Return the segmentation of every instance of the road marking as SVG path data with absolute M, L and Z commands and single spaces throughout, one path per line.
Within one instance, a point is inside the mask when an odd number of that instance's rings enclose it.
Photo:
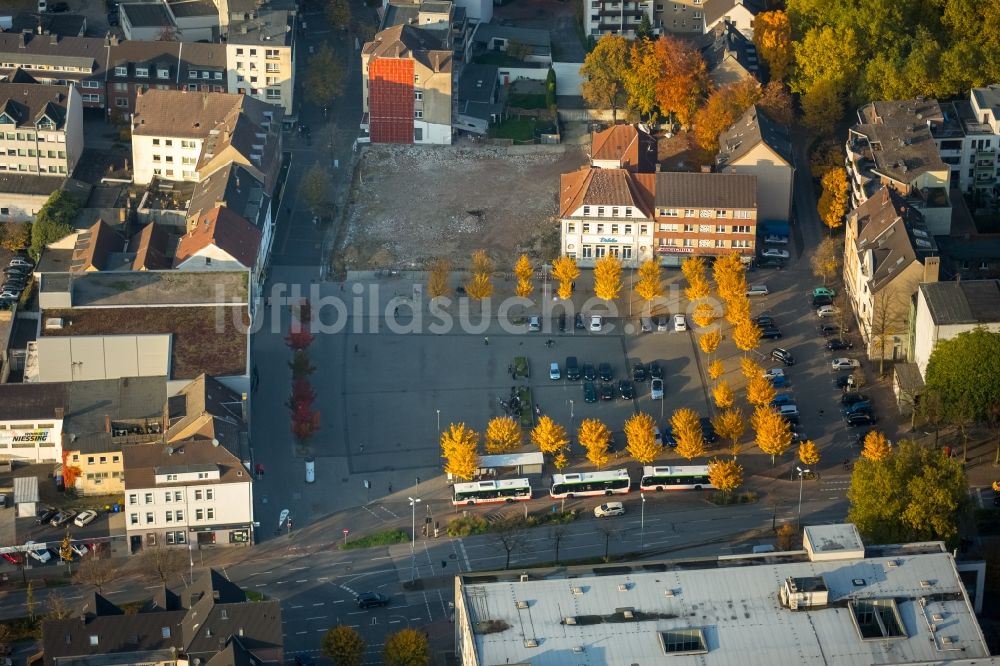
M 303 635 L 307 633 L 306 631 L 300 631 L 295 633 L 297 634 L 295 635 Z
M 291 571 L 295 571 L 304 570 L 308 568 L 309 567 L 291 567 L 290 569 Z
M 350 612 L 346 614 L 350 615 L 363 614 L 364 614 L 368 611 L 358 611 L 354 612 Z
M 373 626 L 377 625 L 377 617 L 372 617 L 371 625 Z
M 297 583 L 304 583 L 308 582 L 308 579 L 300 579 L 295 581 Z
M 415 618 L 410 618 L 410 621 L 418 621 L 422 620 L 422 617 L 413 617 Z
M 303 607 L 302 605 L 294 605 L 290 606 L 290 609 L 299 609 Z
M 387 623 L 390 624 L 396 624 L 400 622 L 399 620 L 391 620 Z
M 463 541 L 459 540 L 457 542 L 461 556 L 465 563 L 466 570 L 469 571 L 472 569 L 466 549 Z M 457 543 L 454 540 L 453 543 Z
M 262 587 L 268 585 L 265 583 L 261 583 L 263 584 L 257 584 L 256 587 Z
M 428 621 L 432 621 L 433 617 L 429 601 L 427 597 L 426 592 L 422 592 L 422 594 L 426 608 L 428 612 Z
M 321 582 L 329 581 L 328 580 L 328 578 L 326 577 L 319 577 L 317 580 Z
M 345 600 L 335 600 L 331 603 L 344 603 Z
M 283 584 L 287 581 L 276 581 L 275 585 L 276 584 Z
M 66 596 L 67 600 L 74 600 L 83 599 L 83 596 L 81 595 L 77 596 L 73 596 L 67 597 Z
M 162 588 L 162 585 L 156 586 L 158 585 L 153 585 L 155 586 L 147 586 L 143 588 L 146 589 L 158 589 Z
M 382 560 L 391 559 L 391 556 L 385 556 L 383 557 L 379 557 L 371 558 L 370 557 L 371 561 L 375 561 Z
M 306 621 L 317 620 L 326 618 L 326 616 L 314 616 L 316 617 L 306 618 Z
M 325 602 L 318 602 L 312 604 L 314 607 L 321 606 L 325 605 Z

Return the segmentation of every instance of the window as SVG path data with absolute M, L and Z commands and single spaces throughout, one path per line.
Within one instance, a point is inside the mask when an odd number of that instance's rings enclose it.
M 133 525 L 139 525 L 139 515 L 136 513 L 131 513 L 130 516 L 130 524 Z
M 648 235 L 648 225 L 639 225 L 639 234 L 642 235 Z
M 207 518 L 211 520 L 212 519 L 214 519 L 214 508 L 209 508 L 205 511 L 207 511 Z
M 612 210 L 612 217 L 616 217 L 615 218 L 619 217 L 619 208 L 617 207 L 613 207 Z
M 154 154 L 152 157 L 154 162 L 160 162 L 161 160 L 161 156 L 158 154 Z
M 176 544 L 182 544 L 186 543 L 186 536 L 184 532 L 179 531 L 175 533 Z
M 214 490 L 212 489 L 206 489 L 205 494 L 206 492 L 206 499 L 209 500 L 213 500 L 214 498 Z
M 581 213 L 585 216 L 590 216 L 591 212 L 590 206 L 584 206 L 583 209 L 583 213 Z
M 215 72 L 214 73 L 213 78 L 216 80 L 221 80 L 222 78 L 222 72 L 217 71 Z
M 161 79 L 167 79 L 169 76 L 169 70 L 167 69 L 166 69 L 161 68 L 157 69 L 157 77 Z
M 99 637 L 96 635 L 90 635 L 89 638 L 89 642 L 90 646 L 97 646 L 99 643 Z
M 117 463 L 120 461 L 120 457 L 121 456 L 115 455 L 113 456 L 112 457 L 112 463 Z
M 423 97 L 423 92 L 420 90 L 416 90 L 414 93 L 414 97 L 416 101 L 422 101 Z
M 627 235 L 631 235 L 632 233 L 632 225 L 628 224 L 624 225 L 624 234 Z
M 422 128 L 415 128 L 414 131 L 414 140 L 415 142 L 424 140 L 423 139 L 423 133 Z
M 697 228 L 696 225 L 690 224 L 686 224 L 684 225 L 683 226 L 683 231 L 688 233 L 692 233 L 696 232 Z
M 147 512 L 146 515 L 146 524 L 150 524 L 154 523 L 154 513 L 152 512 Z
M 751 215 L 750 211 L 734 211 L 732 216 L 736 219 L 750 219 Z
M 250 49 L 249 51 L 249 55 L 252 56 L 256 56 L 257 54 L 257 50 L 255 49 Z
M 417 119 L 421 119 L 423 116 L 423 111 L 419 109 L 415 109 L 414 113 L 414 117 Z
M 192 140 L 182 140 L 181 143 L 181 147 L 187 149 L 191 148 L 195 148 L 195 142 Z
M 95 459 L 94 456 L 88 456 L 87 460 L 87 464 L 91 465 L 94 464 Z
M 164 142 L 166 146 L 172 146 L 172 140 L 170 139 L 165 139 L 165 142 Z M 169 162 L 169 159 L 168 160 Z
M 605 207 L 601 206 L 597 208 L 597 216 L 600 217 L 604 217 L 605 213 Z
M 632 248 L 629 246 L 623 246 L 621 249 L 621 259 L 631 259 L 632 255 Z
M 149 69 L 145 67 L 139 68 L 141 67 L 136 67 L 135 72 L 136 76 L 143 78 L 148 78 L 149 74 Z
M 616 236 L 619 232 L 619 225 L 617 224 L 612 224 L 611 227 L 611 234 Z M 617 209 L 614 209 L 614 217 L 617 217 Z
M 694 247 L 694 240 L 692 239 L 683 239 L 683 247 Z
M 575 233 L 575 223 L 570 222 L 566 224 L 566 233 Z
M 724 210 L 716 210 L 715 213 L 715 217 L 718 218 L 726 218 L 728 213 Z
M 172 492 L 168 491 L 164 493 L 164 501 L 168 503 L 171 502 Z
M 165 522 L 170 523 L 172 522 L 172 514 L 170 511 L 166 511 L 165 514 Z
M 118 108 L 128 108 L 129 104 L 128 103 L 128 98 L 120 97 L 115 97 L 115 106 Z
M 748 234 L 751 233 L 751 227 L 748 225 L 734 225 L 732 228 L 732 233 Z
M 212 73 L 208 71 L 204 71 L 202 72 L 201 73 L 201 78 L 205 80 L 210 79 Z
M 715 229 L 715 233 L 725 233 L 726 229 L 725 225 L 716 225 Z
M 128 92 L 128 84 L 123 82 L 117 82 L 113 84 L 113 90 L 116 92 Z
M 743 248 L 743 249 L 751 247 L 751 242 L 748 240 L 732 240 L 731 243 L 731 247 L 735 249 L 738 248 Z
M 281 90 L 278 88 L 266 88 L 266 99 L 271 100 L 276 100 L 281 98 Z
M 273 63 L 267 63 L 265 67 L 265 71 L 269 73 L 278 73 L 280 70 L 280 65 Z
M 105 456 L 100 456 L 100 459 L 99 457 L 100 464 L 106 464 L 107 462 L 107 457 Z
M 242 48 L 237 48 L 236 50 L 236 54 L 237 56 L 241 56 L 244 55 L 244 49 Z
M 148 504 L 153 503 L 153 493 L 145 493 L 144 499 L 144 503 Z
M 591 232 L 591 225 L 588 223 L 583 223 L 582 226 L 582 233 L 586 234 Z
M 195 518 L 198 522 L 204 519 L 204 513 L 202 509 L 196 509 Z
M 198 77 L 198 72 L 195 70 L 190 70 L 189 73 L 189 78 L 192 79 L 197 79 Z
M 175 501 L 178 502 L 182 501 L 182 492 L 180 491 L 175 491 L 174 496 Z
M 588 259 L 593 257 L 593 246 L 589 245 L 584 245 L 582 248 L 582 258 Z
M 129 497 L 129 504 L 132 505 L 138 504 L 138 498 L 137 494 L 130 494 Z
M 116 76 L 120 76 L 122 77 L 127 76 L 127 67 L 122 67 L 116 66 L 115 69 L 115 74 Z
M 169 482 L 170 481 L 176 481 L 177 479 L 177 475 L 175 474 L 167 474 L 165 479 Z
M 79 460 L 79 455 L 77 454 L 73 454 L 72 459 L 73 462 L 78 462 Z M 5 209 L 0 209 L 0 214 L 4 214 L 5 215 L 9 214 L 8 209 L 4 208 Z
M 154 546 L 156 545 L 156 537 L 155 533 L 149 533 L 146 535 L 146 539 L 147 545 Z
M 194 499 L 197 500 L 201 500 L 202 498 L 202 491 L 200 490 L 195 490 L 194 493 Z
M 81 86 L 84 88 L 88 88 L 93 89 L 97 88 L 101 85 L 98 81 L 86 80 L 81 82 Z
M 176 519 L 179 523 L 180 522 L 184 520 L 183 512 L 182 510 L 178 510 L 175 513 Z
M 265 59 L 279 59 L 279 53 L 278 49 L 265 49 Z

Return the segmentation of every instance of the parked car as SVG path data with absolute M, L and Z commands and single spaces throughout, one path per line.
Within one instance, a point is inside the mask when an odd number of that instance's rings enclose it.
M 771 350 L 771 358 L 780 361 L 786 366 L 790 366 L 795 364 L 795 359 L 791 352 L 786 349 L 779 347 L 777 347 Z
M 874 425 L 877 421 L 876 417 L 872 414 L 868 413 L 854 413 L 845 416 L 845 424 L 849 427 L 854 427 Z
M 372 592 L 364 592 L 357 595 L 355 600 L 357 607 L 365 609 L 375 607 L 379 607 L 388 605 L 389 601 L 388 597 L 380 593 Z
M 23 565 L 24 561 L 23 554 L 15 552 L 13 553 L 0 553 L 0 557 L 1 557 L 9 563 L 15 566 Z
M 846 340 L 838 338 L 829 340 L 826 344 L 826 349 L 830 351 L 834 351 L 851 349 L 854 345 L 852 343 Z
M 595 381 L 597 377 L 597 373 L 596 369 L 594 365 L 590 363 L 585 363 L 582 370 L 584 379 L 587 381 Z
M 21 256 L 15 256 L 9 262 L 8 266 L 12 268 L 25 268 L 30 270 L 34 268 L 34 263 L 29 259 L 25 257 Z
M 756 262 L 757 267 L 764 269 L 769 268 L 780 270 L 785 266 L 785 261 L 782 259 L 774 257 L 765 257 Z
M 42 525 L 48 523 L 58 512 L 58 510 L 52 507 L 47 507 L 40 510 L 39 511 L 36 518 L 36 525 Z
M 841 409 L 841 413 L 846 416 L 847 415 L 859 413 L 873 413 L 873 406 L 870 401 L 864 400 L 845 405 Z
M 34 559 L 44 564 L 52 559 L 52 554 L 47 549 L 36 545 L 33 541 L 29 541 L 25 543 L 28 555 Z
M 763 374 L 764 378 L 772 379 L 776 377 L 784 377 L 785 373 L 784 369 L 775 367 L 777 368 L 770 368 L 764 371 Z
M 824 324 L 820 326 L 820 333 L 825 337 L 829 337 L 836 334 L 840 333 L 840 326 L 833 324 Z
M 663 379 L 652 379 L 650 383 L 650 394 L 652 400 L 662 400 L 664 396 Z
M 614 388 L 613 384 L 607 383 L 601 383 L 598 389 L 599 397 L 600 401 L 609 401 L 614 400 L 615 395 Z
M 673 316 L 674 329 L 676 332 L 680 332 L 687 331 L 686 319 L 684 314 L 677 314 Z
M 771 406 L 776 408 L 785 405 L 795 404 L 795 400 L 793 394 L 789 392 L 784 392 L 776 395 L 774 399 L 771 402 Z
M 657 429 L 659 440 L 663 445 L 673 448 L 677 447 L 677 442 L 672 430 L 672 427 L 668 421 L 664 427 L 663 433 L 659 435 L 659 430 Z
M 645 366 L 640 362 L 636 362 L 633 366 L 632 375 L 633 381 L 638 382 L 642 382 L 646 381 L 647 376 L 647 372 Z
M 651 378 L 663 379 L 663 371 L 661 366 L 656 362 L 651 362 L 648 367 L 649 374 Z
M 835 371 L 840 370 L 852 370 L 860 367 L 860 363 L 857 359 L 853 359 L 844 357 L 839 357 L 831 360 L 831 369 Z
M 775 234 L 771 234 L 764 237 L 764 242 L 768 244 L 777 244 L 784 245 L 788 244 L 789 240 L 787 236 Z
M 605 382 L 609 382 L 613 380 L 613 368 L 609 363 L 603 362 L 598 365 L 598 374 L 601 380 Z
M 826 305 L 819 307 L 816 311 L 817 316 L 821 318 L 826 318 L 833 317 L 838 315 L 840 311 L 836 306 L 830 305 Z
M 669 330 L 669 324 L 670 320 L 668 315 L 658 315 L 655 320 L 656 324 L 656 328 L 658 332 L 665 332 Z
M 97 517 L 97 512 L 92 510 L 83 510 L 74 520 L 74 526 L 83 527 L 94 521 Z
M 581 377 L 579 365 L 575 356 L 570 356 L 566 358 L 565 369 L 566 379 L 569 381 L 578 381 Z
M 847 390 L 855 389 L 855 383 L 853 374 L 843 374 L 837 376 L 835 379 L 835 383 L 836 387 L 846 391 Z
M 623 504 L 620 502 L 609 502 L 595 507 L 594 512 L 595 517 L 601 518 L 624 515 L 625 511 Z
M 602 317 L 598 315 L 593 315 L 590 320 L 590 331 L 595 332 L 599 332 L 602 330 L 602 326 L 603 322 Z
M 597 402 L 597 393 L 595 385 L 592 381 L 584 381 L 583 386 L 584 401 L 587 403 L 593 403 Z
M 755 317 L 753 321 L 761 329 L 773 327 L 775 326 L 775 321 L 771 316 L 767 315 L 760 315 Z
M 799 412 L 795 403 L 790 405 L 783 405 L 777 408 L 780 416 L 792 423 L 797 423 L 799 418 Z
M 823 306 L 832 305 L 832 298 L 828 296 L 814 296 L 812 299 L 812 308 L 818 308 Z
M 761 334 L 761 338 L 768 339 L 781 339 L 782 335 L 781 331 L 776 327 L 770 327 L 762 329 Z
M 717 442 L 718 436 L 712 423 L 710 417 L 700 417 L 700 423 L 702 430 L 703 438 L 706 443 L 712 443 Z
M 746 292 L 746 296 L 757 296 L 768 295 L 769 291 L 767 286 L 763 284 L 754 284 L 749 287 Z
M 619 380 L 618 387 L 620 397 L 625 400 L 632 400 L 635 396 L 634 387 L 631 381 L 622 379 L 624 380 Z
M 549 375 L 551 380 L 561 380 L 561 373 L 559 364 L 556 362 L 551 362 L 550 365 L 550 371 Z
M 766 248 L 761 254 L 762 257 L 769 258 L 776 258 L 785 260 L 789 259 L 790 255 L 788 251 L 775 248 Z
M 537 332 L 541 330 L 541 325 L 540 316 L 534 315 L 529 318 L 528 329 L 529 332 Z
M 62 527 L 74 519 L 77 514 L 77 512 L 73 510 L 63 510 L 56 514 L 50 521 L 50 525 L 57 528 Z
M 654 327 L 653 321 L 650 317 L 644 316 L 640 318 L 641 328 L 641 332 L 649 332 L 653 331 Z
M 577 313 L 574 317 L 574 328 L 578 330 L 585 330 L 585 324 L 581 313 Z
M 814 289 L 812 293 L 813 297 L 826 296 L 833 298 L 836 294 L 835 290 L 825 287 L 819 287 Z
M 841 397 L 840 401 L 842 405 L 848 405 L 860 402 L 869 401 L 869 397 L 864 394 L 856 392 L 846 392 Z
M 659 427 L 654 425 L 654 439 L 655 443 L 661 446 L 663 445 L 663 437 Z
M 4 289 L 5 290 L 0 291 L 0 299 L 9 300 L 19 300 L 21 291 L 16 291 Z
M 80 543 L 72 543 L 70 547 L 73 552 L 79 557 L 81 558 L 85 556 L 90 552 L 88 548 L 84 544 Z

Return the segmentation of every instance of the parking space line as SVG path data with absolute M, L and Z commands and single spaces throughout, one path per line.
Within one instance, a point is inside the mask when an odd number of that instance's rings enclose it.
M 295 581 L 297 583 L 304 583 L 308 582 L 308 579 L 300 579 Z
M 321 606 L 325 605 L 325 602 L 318 602 L 312 604 L 314 607 Z
M 316 616 L 314 617 L 306 618 L 306 621 L 308 621 L 324 619 L 327 617 L 325 616 Z

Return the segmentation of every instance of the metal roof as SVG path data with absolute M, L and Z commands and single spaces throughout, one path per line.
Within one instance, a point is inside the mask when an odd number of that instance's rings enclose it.
M 39 497 L 38 478 L 34 476 L 20 477 L 14 478 L 14 499 L 15 503 L 20 503 L 39 502 Z
M 541 465 L 544 461 L 544 455 L 540 452 L 529 452 L 524 453 L 485 455 L 480 458 L 480 467 L 486 468 L 493 467 L 510 467 L 528 465 Z
M 994 280 L 962 280 L 964 281 L 927 283 L 919 285 L 933 322 L 938 326 L 947 325 L 986 323 L 1000 323 L 1000 281 Z

